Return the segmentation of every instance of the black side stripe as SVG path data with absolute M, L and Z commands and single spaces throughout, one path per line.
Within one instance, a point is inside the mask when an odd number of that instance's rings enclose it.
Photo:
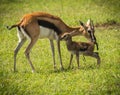
M 20 27 L 19 26 L 17 27 L 19 31 L 21 31 Z
M 38 20 L 38 24 L 41 26 L 51 29 L 53 29 L 58 35 L 62 33 L 62 31 L 56 26 L 52 23 L 44 20 Z

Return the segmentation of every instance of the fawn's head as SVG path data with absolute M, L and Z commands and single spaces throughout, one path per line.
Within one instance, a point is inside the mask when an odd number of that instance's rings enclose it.
M 72 38 L 72 37 L 70 33 L 64 33 L 63 35 L 62 33 L 60 40 L 65 40 L 65 41 L 73 39 Z

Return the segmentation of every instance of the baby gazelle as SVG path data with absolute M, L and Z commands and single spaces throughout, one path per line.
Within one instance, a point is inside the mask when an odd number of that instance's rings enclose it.
M 96 45 L 92 42 L 78 42 L 72 41 L 72 37 L 70 33 L 65 33 L 61 36 L 61 40 L 65 40 L 66 42 L 67 47 L 68 51 L 69 51 L 71 52 L 71 56 L 69 66 L 70 69 L 71 65 L 74 53 L 76 56 L 77 63 L 78 65 L 78 69 L 80 67 L 79 64 L 79 54 L 82 54 L 86 56 L 90 56 L 96 58 L 97 60 L 97 64 L 100 65 L 100 58 L 98 52 L 94 52 L 94 45 Z

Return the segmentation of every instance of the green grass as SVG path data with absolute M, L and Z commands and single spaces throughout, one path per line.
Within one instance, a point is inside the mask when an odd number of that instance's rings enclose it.
M 18 54 L 17 61 L 17 68 L 18 72 L 14 73 L 13 70 L 13 53 L 14 49 L 17 45 L 18 39 L 16 35 L 16 29 L 9 31 L 5 28 L 5 25 L 10 25 L 14 24 L 19 21 L 19 20 L 24 14 L 36 11 L 43 11 L 48 12 L 52 14 L 60 16 L 68 25 L 75 26 L 79 25 L 79 20 L 86 22 L 89 18 L 93 19 L 95 23 L 104 23 L 109 20 L 113 20 L 120 24 L 120 20 L 119 18 L 120 14 L 119 10 L 120 2 L 119 0 L 87 0 L 89 1 L 81 0 L 47 0 L 49 1 L 43 0 L 18 0 L 20 1 L 14 0 L 1 0 L 0 3 L 0 95 L 120 95 L 120 26 L 112 26 L 108 28 L 107 27 L 97 28 L 95 34 L 97 38 L 99 45 L 99 51 L 101 58 L 101 67 L 97 68 L 95 59 L 86 56 L 86 63 L 81 55 L 80 62 L 81 68 L 77 70 L 77 66 L 75 58 L 73 59 L 74 69 L 64 70 L 66 71 L 60 71 L 60 65 L 56 49 L 56 59 L 58 71 L 54 72 L 52 58 L 49 42 L 47 39 L 39 40 L 33 48 L 31 52 L 31 58 L 36 69 L 36 73 L 31 73 L 31 69 L 25 56 L 24 53 L 25 48 L 27 47 L 28 41 L 27 41 Z M 63 63 L 65 68 L 67 68 L 69 61 L 70 54 L 67 50 L 64 42 L 61 42 L 61 47 Z M 85 40 L 84 37 L 75 37 L 74 40 Z

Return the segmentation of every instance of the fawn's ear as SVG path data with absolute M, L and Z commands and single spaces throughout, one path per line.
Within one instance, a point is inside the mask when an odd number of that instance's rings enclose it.
M 72 35 L 70 36 L 72 36 L 76 35 L 77 31 L 78 30 L 74 30 L 68 34 Z

